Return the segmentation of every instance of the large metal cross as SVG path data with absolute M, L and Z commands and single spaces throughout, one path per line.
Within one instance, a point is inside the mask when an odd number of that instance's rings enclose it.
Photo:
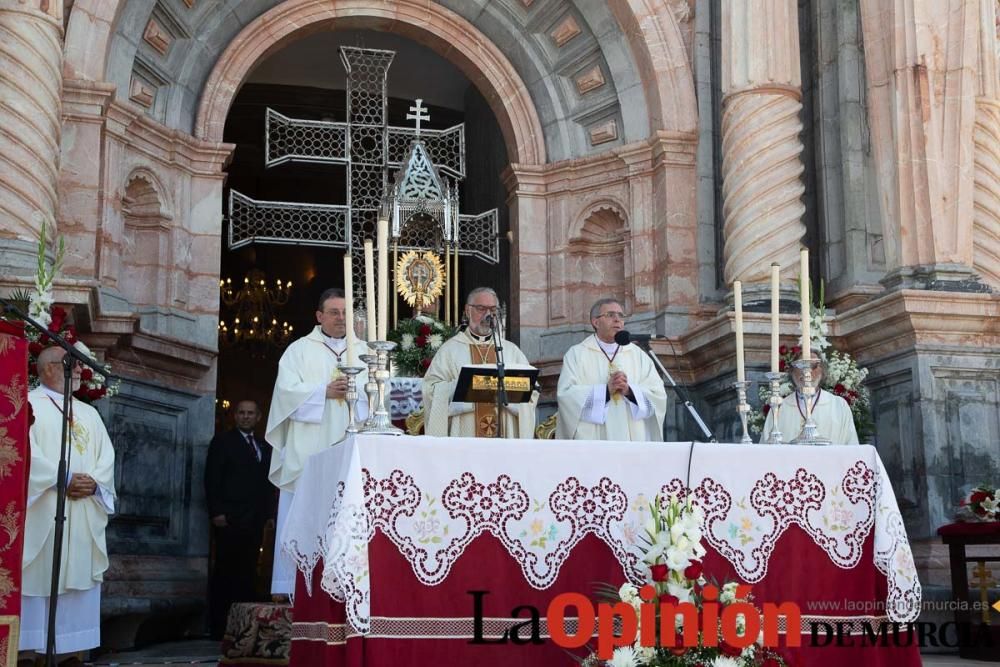
M 231 189 L 229 200 L 229 249 L 235 249 L 252 243 L 313 245 L 340 248 L 359 256 L 364 239 L 374 238 L 375 223 L 387 185 L 408 154 L 412 139 L 420 138 L 439 173 L 460 183 L 465 177 L 464 124 L 441 130 L 420 128 L 421 113 L 426 110 L 417 99 L 417 128 L 388 126 L 386 76 L 394 56 L 394 51 L 340 47 L 340 57 L 347 74 L 347 113 L 345 122 L 335 122 L 291 119 L 271 109 L 266 109 L 265 158 L 267 167 L 294 161 L 345 165 L 347 201 L 340 205 L 255 200 Z M 496 208 L 479 215 L 459 215 L 456 243 L 460 254 L 494 264 L 499 263 L 498 218 Z M 434 240 L 409 237 L 400 240 L 399 250 L 434 248 Z M 363 270 L 363 262 L 355 261 L 356 272 Z

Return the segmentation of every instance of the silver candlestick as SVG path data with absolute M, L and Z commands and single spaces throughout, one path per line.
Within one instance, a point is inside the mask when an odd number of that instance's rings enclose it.
M 374 412 L 373 408 L 377 397 L 378 389 L 375 377 L 378 366 L 378 356 L 375 354 L 364 354 L 359 356 L 361 362 L 366 364 L 368 369 L 367 381 L 364 386 L 364 390 L 368 401 L 368 414 L 366 420 L 360 425 L 360 432 L 364 433 L 369 431 L 373 424 Z
M 748 415 L 750 408 L 747 398 L 747 391 L 752 382 L 747 381 L 738 381 L 733 383 L 733 387 L 737 390 L 738 396 L 738 404 L 737 408 L 742 425 L 743 435 L 741 440 L 741 444 L 754 444 L 748 433 Z
M 825 445 L 831 444 L 830 440 L 820 435 L 812 414 L 812 402 L 817 390 L 813 383 L 813 370 L 818 367 L 819 361 L 815 359 L 805 359 L 794 362 L 793 366 L 802 373 L 803 385 L 801 391 L 803 395 L 805 404 L 805 423 L 800 434 L 790 444 Z
M 780 394 L 781 383 L 784 378 L 785 374 L 780 372 L 770 372 L 765 375 L 769 383 L 770 395 L 768 401 L 772 418 L 772 428 L 769 440 L 769 444 L 783 444 L 783 436 L 778 426 L 778 411 L 782 403 L 782 398 Z
M 348 379 L 348 384 L 345 397 L 347 404 L 349 415 L 348 425 L 346 429 L 346 433 L 358 433 L 360 429 L 357 422 L 357 402 L 359 397 L 356 382 L 356 376 L 366 368 L 359 366 L 350 366 L 342 364 L 338 364 L 338 368 Z
M 387 393 L 386 388 L 390 377 L 389 364 L 389 353 L 396 347 L 396 343 L 389 341 L 369 341 L 369 347 L 377 353 L 377 367 L 374 374 L 377 388 L 377 394 L 373 410 L 371 403 L 369 407 L 371 411 L 370 424 L 366 422 L 362 432 L 371 434 L 390 435 L 403 435 L 404 431 L 392 425 L 389 412 L 386 408 Z

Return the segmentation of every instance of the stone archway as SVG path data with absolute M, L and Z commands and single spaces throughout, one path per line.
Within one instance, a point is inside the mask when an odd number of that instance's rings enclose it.
M 257 18 L 231 42 L 209 76 L 194 128 L 195 137 L 210 141 L 220 141 L 229 107 L 236 93 L 255 64 L 270 53 L 303 36 L 337 21 L 338 27 L 389 29 L 431 48 L 457 66 L 482 93 L 499 121 L 512 162 L 526 165 L 543 164 L 546 158 L 542 127 L 525 85 L 511 64 L 495 45 L 466 20 L 440 5 L 412 0 L 402 0 L 391 5 L 369 0 L 356 0 L 332 4 L 323 0 L 294 0 L 278 6 Z

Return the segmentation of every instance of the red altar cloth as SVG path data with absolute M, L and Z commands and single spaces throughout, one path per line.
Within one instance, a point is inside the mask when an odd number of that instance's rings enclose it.
M 25 507 L 30 456 L 28 443 L 29 407 L 27 400 L 28 358 L 27 344 L 21 326 L 0 320 L 0 524 L 4 528 L 0 533 L 0 665 L 15 664 L 18 643 L 21 594 L 21 566 Z
M 408 540 L 406 525 L 421 513 L 401 509 L 439 495 L 404 495 L 407 489 L 429 490 L 437 487 L 383 474 L 379 469 L 397 467 L 420 475 L 417 465 L 401 460 L 407 450 L 389 445 L 382 451 L 374 439 L 330 453 L 323 463 L 314 457 L 311 474 L 328 489 L 345 483 L 335 471 L 361 465 L 369 519 L 327 524 L 325 511 L 314 504 L 303 504 L 322 515 L 326 533 L 320 546 L 324 554 L 336 551 L 333 543 L 339 540 L 344 563 L 332 570 L 360 572 L 367 586 L 365 595 L 349 584 L 350 600 L 367 606 L 362 616 L 368 625 L 363 633 L 353 628 L 344 604 L 324 590 L 324 570 L 331 570 L 323 560 L 313 563 L 309 588 L 300 569 L 296 587 L 290 664 L 294 666 L 473 665 L 517 665 L 545 667 L 576 664 L 567 652 L 547 639 L 546 610 L 556 594 L 578 592 L 596 601 L 595 583 L 619 585 L 625 581 L 622 556 L 594 534 L 586 534 L 569 551 L 550 584 L 535 587 L 527 580 L 524 565 L 492 531 L 479 533 L 452 559 L 447 574 L 431 584 L 415 575 L 414 562 L 418 562 L 424 577 L 435 573 L 425 555 L 403 554 L 399 544 Z M 706 541 L 705 575 L 714 580 L 745 581 L 730 559 L 734 557 L 759 576 L 751 587 L 757 608 L 766 602 L 798 604 L 802 615 L 801 647 L 778 646 L 788 664 L 827 667 L 858 665 L 904 667 L 920 665 L 919 649 L 910 633 L 888 637 L 887 647 L 862 640 L 862 624 L 886 622 L 886 601 L 893 597 L 886 576 L 876 565 L 876 530 L 854 534 L 842 526 L 838 535 L 858 534 L 855 564 L 836 563 L 816 539 L 829 540 L 821 534 L 809 535 L 797 522 L 786 523 L 790 512 L 816 526 L 811 514 L 793 508 L 801 499 L 814 498 L 816 511 L 828 500 L 836 507 L 829 515 L 849 524 L 847 496 L 857 506 L 879 507 L 870 500 L 887 489 L 871 488 L 871 496 L 857 492 L 861 473 L 836 488 L 813 481 L 786 487 L 792 495 L 784 504 L 750 493 L 754 510 L 764 517 L 773 506 L 786 520 L 762 566 L 736 552 L 727 558 Z M 538 609 L 544 644 L 473 644 L 474 600 L 469 591 L 488 591 L 483 599 L 484 639 L 494 640 L 513 624 L 527 620 L 527 609 L 512 620 L 513 609 L 529 605 Z M 388 524 L 399 528 L 394 539 L 376 524 L 369 541 L 352 542 L 343 530 L 363 536 L 371 519 L 395 511 Z M 880 516 L 880 530 L 905 546 L 905 535 L 899 523 Z M 893 551 L 900 572 L 913 571 L 908 548 Z M 459 464 L 461 468 L 486 467 L 482 459 L 495 463 L 487 451 Z M 613 442 L 621 456 L 649 456 L 648 451 Z M 454 463 L 460 444 L 449 443 L 456 451 L 441 450 L 439 468 Z M 844 453 L 817 450 L 817 470 Z M 444 494 L 440 500 L 457 512 L 464 497 Z M 507 461 L 496 464 L 526 482 L 525 472 Z M 419 449 L 432 444 L 413 438 L 414 461 L 428 454 Z M 753 476 L 756 490 L 769 489 L 774 480 Z M 552 451 L 525 444 L 526 451 L 543 457 Z M 666 445 L 657 454 L 661 462 L 677 453 Z M 731 534 L 718 523 L 713 539 L 718 541 Z M 707 453 L 751 452 L 718 446 Z M 505 537 L 516 536 L 511 524 L 503 524 Z M 860 449 L 846 450 L 850 460 L 865 453 Z M 795 458 L 794 450 L 767 453 Z M 635 476 L 640 468 L 629 466 L 627 475 Z M 531 459 L 533 468 L 542 468 L 537 456 Z M 561 469 L 556 477 L 576 471 Z M 839 622 L 844 636 L 836 638 Z M 864 470 L 854 465 L 851 475 Z
M 410 566 L 387 537 L 377 533 L 370 546 L 371 575 L 382 594 L 372 596 L 372 633 L 367 636 L 350 635 L 343 606 L 320 588 L 322 562 L 313 571 L 312 596 L 308 594 L 301 571 L 297 577 L 290 665 L 304 667 L 457 665 L 547 667 L 576 664 L 563 649 L 546 639 L 544 645 L 469 644 L 473 623 L 473 599 L 468 590 L 489 590 L 482 603 L 485 619 L 509 619 L 513 608 L 529 604 L 539 609 L 543 631 L 546 635 L 545 615 L 548 604 L 560 592 L 581 592 L 592 599 L 595 582 L 623 583 L 621 567 L 607 546 L 592 535 L 585 537 L 569 557 L 552 587 L 541 592 L 526 583 L 519 567 L 493 536 L 485 535 L 475 540 L 458 560 L 446 580 L 436 587 L 426 587 L 414 577 Z M 836 622 L 850 622 L 873 611 L 832 611 L 820 607 L 849 606 L 872 610 L 885 599 L 886 579 L 870 564 L 846 572 L 831 563 L 803 532 L 793 526 L 777 544 L 767 576 L 752 588 L 755 603 L 791 601 L 799 603 L 803 613 L 802 645 L 794 649 L 783 644 L 778 650 L 791 667 L 841 667 L 848 665 L 879 667 L 918 667 L 921 663 L 917 645 L 907 646 L 861 646 L 860 629 L 836 646 Z M 706 572 L 719 579 L 738 580 L 729 564 L 710 548 L 705 560 Z M 810 622 L 828 624 L 818 626 L 818 641 L 811 640 Z M 484 636 L 496 639 L 496 628 L 487 620 Z M 869 537 L 862 563 L 871 563 L 871 541 Z M 909 643 L 913 637 L 901 632 L 899 644 Z M 448 634 L 463 634 L 454 638 L 441 637 Z

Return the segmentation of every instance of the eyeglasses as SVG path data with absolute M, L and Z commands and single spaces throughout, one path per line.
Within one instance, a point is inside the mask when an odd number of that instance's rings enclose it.
M 626 315 L 621 312 L 607 312 L 597 316 L 598 317 L 594 319 L 606 318 L 610 320 L 616 319 L 621 320 L 626 320 Z
M 326 310 L 321 312 L 328 316 L 342 316 L 340 317 L 346 316 L 346 310 Z
M 468 306 L 480 314 L 484 314 L 488 313 L 493 314 L 497 314 L 498 310 L 497 306 L 489 306 L 472 304 L 468 304 Z

